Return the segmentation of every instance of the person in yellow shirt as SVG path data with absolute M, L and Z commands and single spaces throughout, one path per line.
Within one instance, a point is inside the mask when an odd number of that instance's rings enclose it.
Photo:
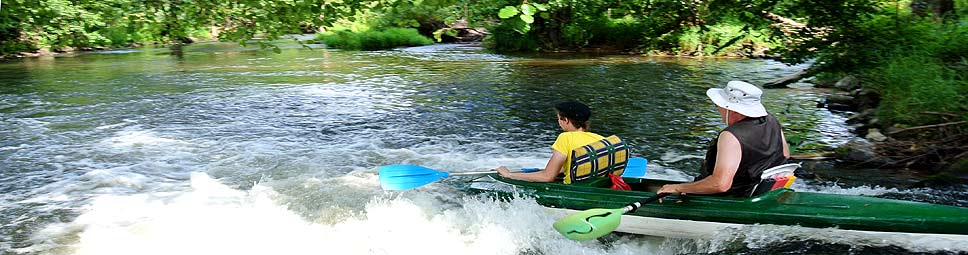
M 497 168 L 498 173 L 503 177 L 520 180 L 535 182 L 553 182 L 556 176 L 563 173 L 563 169 L 570 169 L 571 155 L 571 151 L 579 147 L 604 139 L 601 135 L 589 132 L 588 122 L 591 115 L 591 110 L 587 105 L 573 101 L 568 101 L 557 104 L 555 107 L 559 126 L 564 132 L 559 135 L 557 139 L 551 147 L 552 151 L 551 157 L 543 170 L 529 173 L 517 172 L 512 173 L 506 166 L 501 166 Z

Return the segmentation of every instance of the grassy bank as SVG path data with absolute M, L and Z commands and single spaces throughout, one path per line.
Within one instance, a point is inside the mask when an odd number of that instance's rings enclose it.
M 348 30 L 340 30 L 322 33 L 317 36 L 317 39 L 323 41 L 327 47 L 354 50 L 376 50 L 387 49 L 406 46 L 420 46 L 434 44 L 431 39 L 419 34 L 416 29 L 408 28 L 389 28 L 382 30 L 370 30 L 359 32 L 355 32 Z
M 866 24 L 865 29 L 879 33 L 864 50 L 869 66 L 861 65 L 859 71 L 864 79 L 864 86 L 880 95 L 881 99 L 876 115 L 888 126 L 894 126 L 900 128 L 949 122 L 968 120 L 968 58 L 968 14 L 959 19 L 941 22 L 931 17 L 919 17 L 911 14 L 897 18 L 884 17 L 872 20 Z
M 968 101 L 968 12 L 964 11 L 966 1 L 960 1 L 961 13 L 950 13 L 944 17 L 915 15 L 902 9 L 885 8 L 885 12 L 862 22 L 855 32 L 860 35 L 857 43 L 821 57 L 819 62 L 832 64 L 826 66 L 826 75 L 845 71 L 860 77 L 863 88 L 876 94 L 879 98 L 875 111 L 875 118 L 868 122 L 871 128 L 879 128 L 885 134 L 893 138 L 880 143 L 875 148 L 879 155 L 886 158 L 889 166 L 942 170 L 963 175 L 968 164 Z

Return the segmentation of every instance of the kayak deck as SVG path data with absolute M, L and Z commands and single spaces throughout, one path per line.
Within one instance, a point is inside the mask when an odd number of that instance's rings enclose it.
M 646 205 L 629 215 L 665 219 L 743 224 L 759 224 L 792 225 L 807 227 L 891 232 L 968 235 L 968 208 L 898 200 L 858 196 L 802 192 L 780 188 L 752 198 L 742 198 L 694 195 L 671 195 L 665 198 L 665 202 Z M 500 195 L 523 194 L 535 197 L 538 203 L 550 207 L 577 210 L 596 208 L 619 208 L 645 197 L 653 196 L 661 185 L 678 182 L 662 180 L 631 178 L 624 179 L 634 190 L 626 191 L 608 189 L 604 180 L 581 185 L 569 185 L 558 183 L 538 183 L 514 180 L 490 175 L 491 185 L 471 185 L 475 191 Z

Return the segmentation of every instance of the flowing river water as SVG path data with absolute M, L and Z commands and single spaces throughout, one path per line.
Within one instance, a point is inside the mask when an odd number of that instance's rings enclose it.
M 958 252 L 937 243 L 897 244 L 828 236 L 822 231 L 795 227 L 757 226 L 718 235 L 710 240 L 684 240 L 617 234 L 600 241 L 575 242 L 562 238 L 549 226 L 553 222 L 531 198 L 497 201 L 468 193 L 460 177 L 399 193 L 380 190 L 376 168 L 391 164 L 415 164 L 449 172 L 480 171 L 503 165 L 518 167 L 542 167 L 550 154 L 549 146 L 558 132 L 552 105 L 565 99 L 577 99 L 593 106 L 592 130 L 604 135 L 618 134 L 631 143 L 634 156 L 649 158 L 649 177 L 687 181 L 696 175 L 705 144 L 724 126 L 703 92 L 735 78 L 760 83 L 803 69 L 768 60 L 693 59 L 569 54 L 518 56 L 491 54 L 474 45 L 449 44 L 381 51 L 350 52 L 285 44 L 281 55 L 227 43 L 205 43 L 186 46 L 183 54 L 173 55 L 165 48 L 142 48 L 0 62 L 0 254 L 653 254 L 761 254 L 794 253 L 823 254 L 941 253 Z M 817 179 L 804 178 L 793 188 L 817 192 L 891 197 L 968 207 L 966 189 L 908 188 L 924 176 L 917 172 L 847 171 L 818 162 Z M 855 138 L 845 121 L 849 114 L 815 107 L 827 91 L 806 86 L 789 89 L 767 89 L 764 100 L 768 110 L 782 121 L 788 134 L 804 137 L 806 148 L 834 147 Z

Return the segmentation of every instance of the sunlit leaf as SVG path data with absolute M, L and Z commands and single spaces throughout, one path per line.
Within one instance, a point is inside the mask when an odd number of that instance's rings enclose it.
M 535 7 L 529 4 L 523 4 L 520 6 L 521 12 L 522 14 L 529 15 L 534 15 L 535 13 Z
M 520 15 L 520 19 L 524 22 L 528 24 L 530 24 L 534 22 L 534 20 L 533 16 L 524 14 L 523 13 Z
M 434 38 L 437 42 L 441 42 L 442 40 L 442 34 L 444 34 L 445 30 L 448 30 L 448 28 L 443 28 L 437 30 L 432 33 Z
M 499 13 L 499 17 L 503 19 L 507 19 L 512 17 L 518 14 L 519 13 L 518 9 L 514 6 L 506 6 L 500 10 Z
M 527 23 L 520 19 L 514 19 L 512 23 L 512 29 L 521 34 L 526 34 L 530 31 L 531 27 L 531 25 Z
M 532 5 L 538 10 L 541 11 L 547 11 L 549 8 L 550 7 L 546 4 L 542 4 L 536 3 Z

